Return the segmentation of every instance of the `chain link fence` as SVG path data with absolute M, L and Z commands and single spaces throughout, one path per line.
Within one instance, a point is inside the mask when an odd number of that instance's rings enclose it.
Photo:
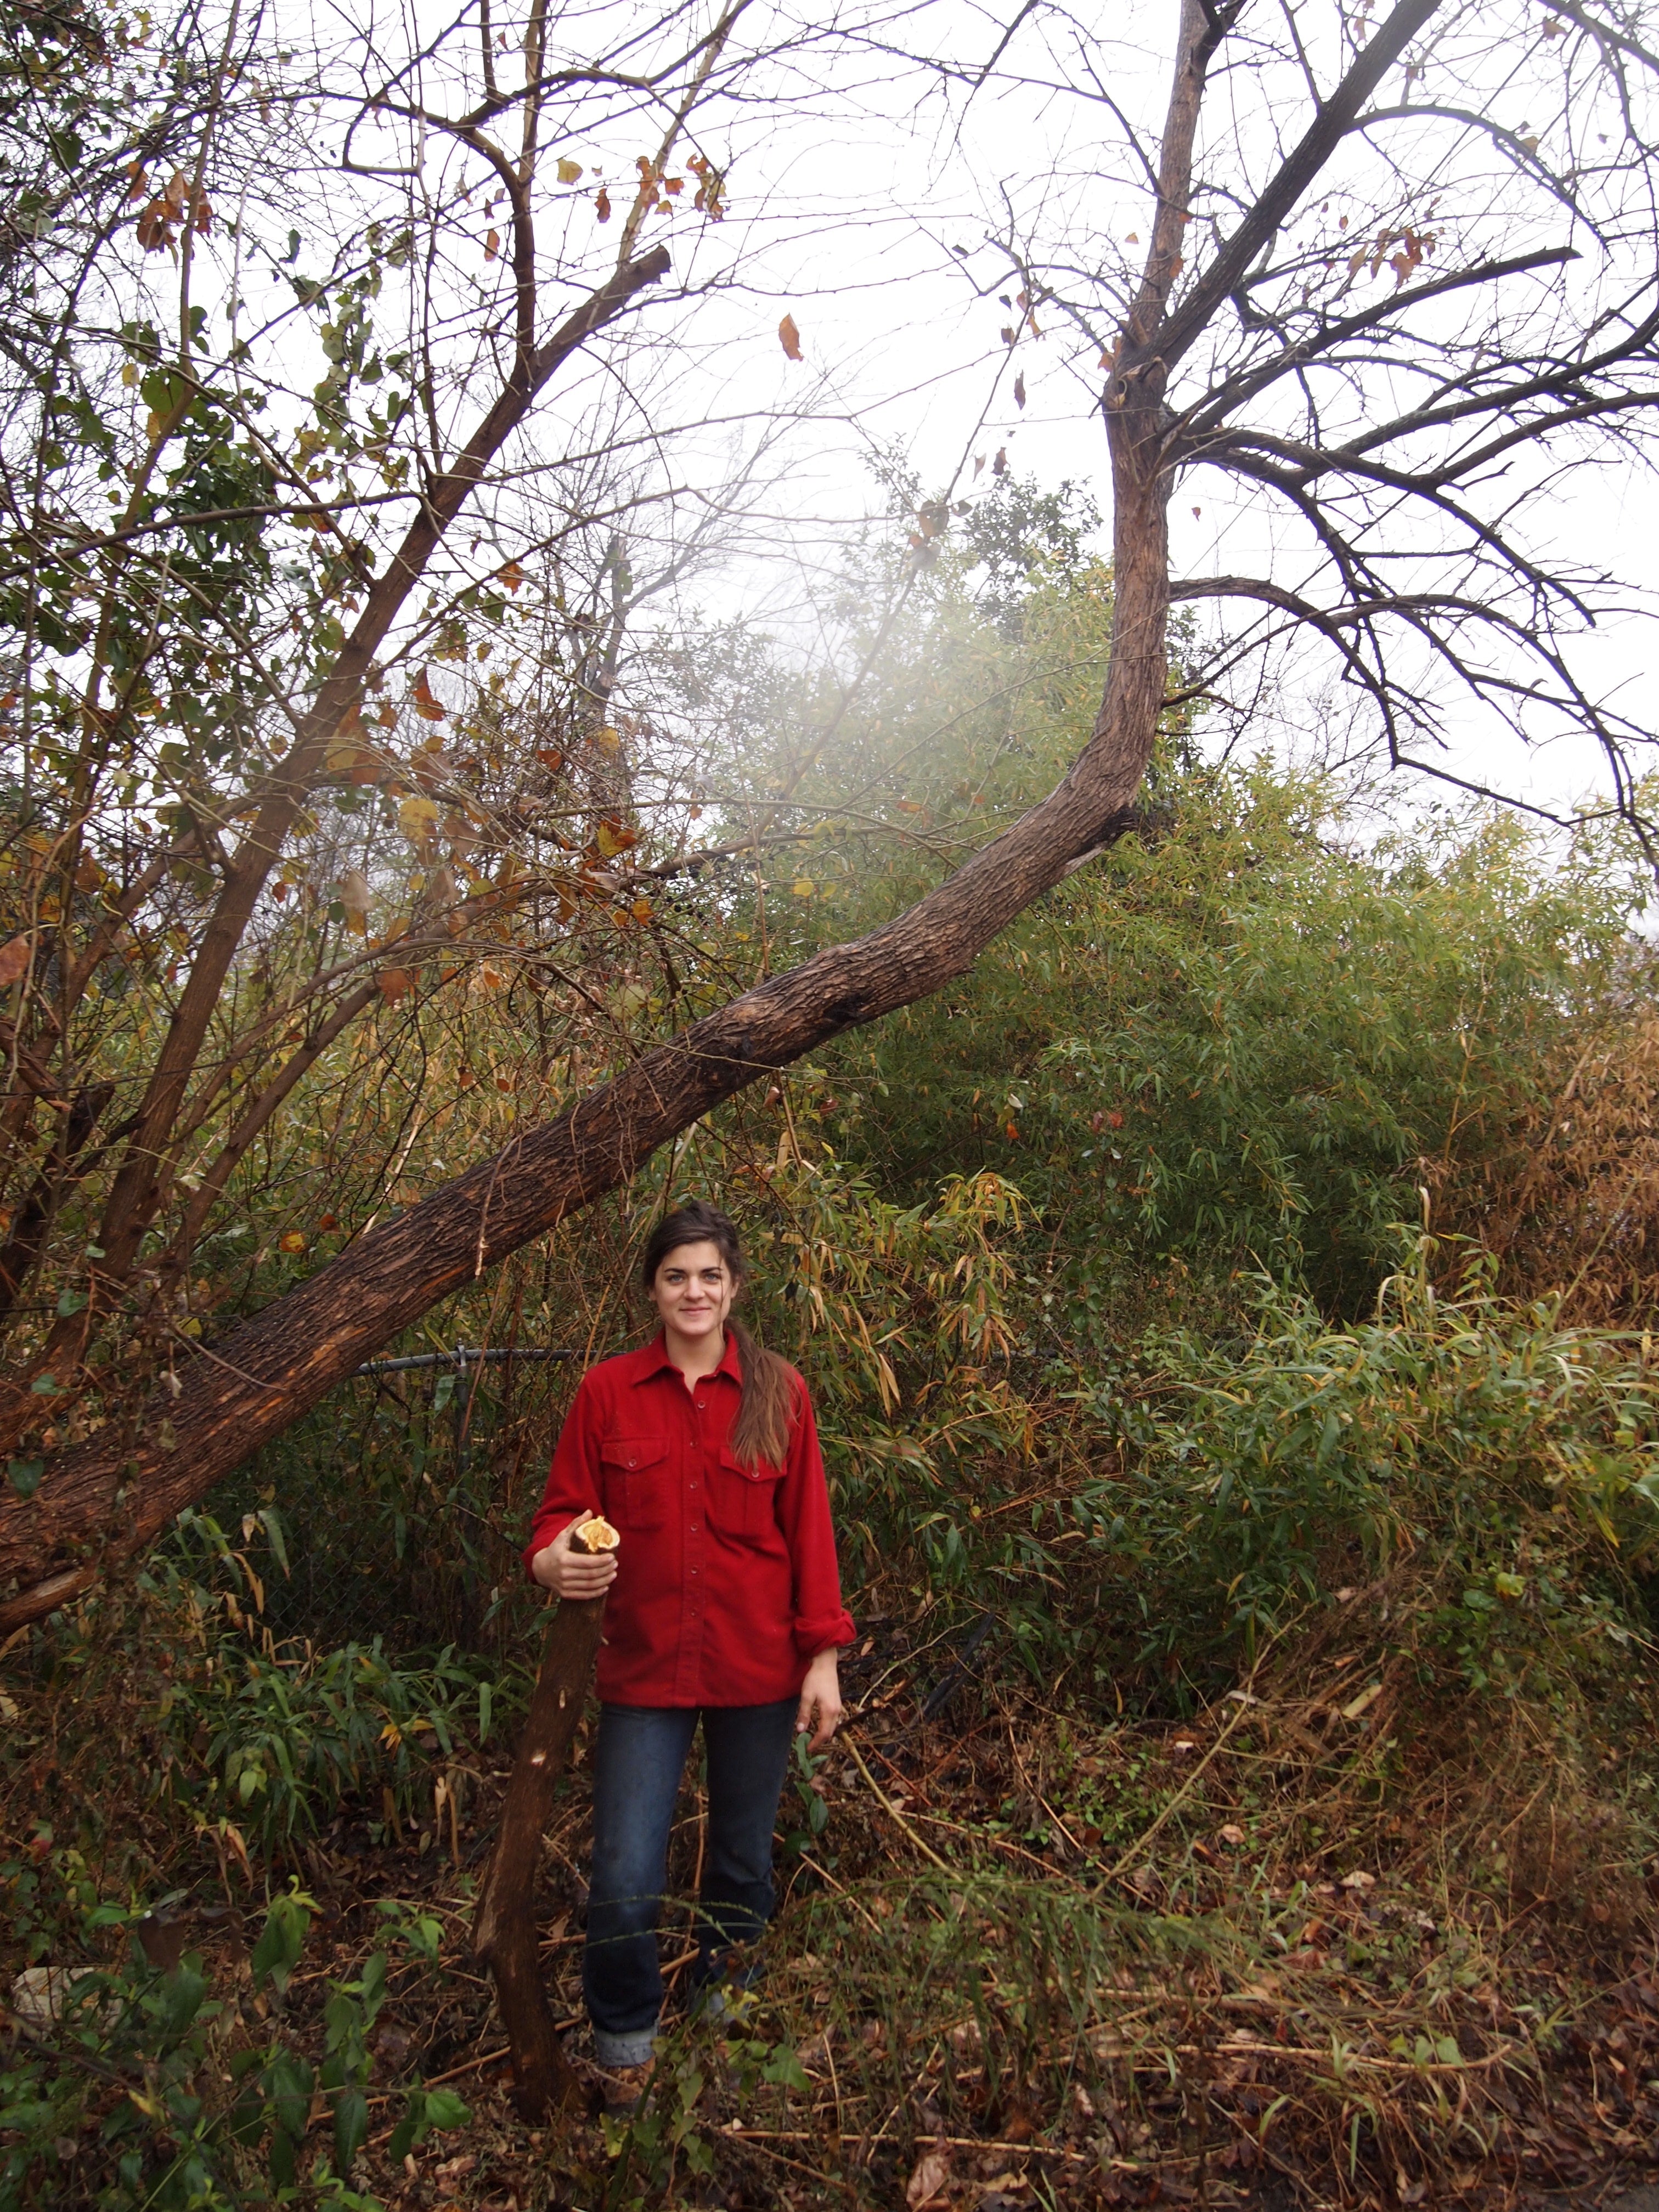
M 214 1490 L 203 1507 L 228 1535 L 240 1531 L 260 1553 L 254 1563 L 264 1586 L 263 1621 L 277 1644 L 296 1638 L 321 1648 L 380 1640 L 388 1656 L 442 1647 L 501 1658 L 540 1609 L 524 1581 L 520 1553 L 562 1418 L 590 1354 L 571 1348 L 464 1346 L 372 1359 L 305 1419 Z

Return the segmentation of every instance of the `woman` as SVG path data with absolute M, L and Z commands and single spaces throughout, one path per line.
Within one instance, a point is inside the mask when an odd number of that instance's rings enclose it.
M 773 1909 L 770 1845 L 793 1731 L 812 1729 L 811 1750 L 827 1746 L 842 1717 L 836 1652 L 855 1632 L 842 1601 L 823 1468 L 805 1383 L 787 1363 L 760 1348 L 731 1314 L 744 1272 L 737 1231 L 726 1213 L 698 1201 L 667 1215 L 647 1243 L 641 1273 L 663 1326 L 648 1347 L 607 1360 L 585 1375 L 562 1433 L 525 1558 L 533 1578 L 559 1596 L 584 1601 L 610 1592 L 598 1673 L 601 1713 L 593 1765 L 594 1845 L 583 1974 L 599 2066 L 628 2075 L 649 2063 L 663 1997 L 655 1931 L 665 1883 L 667 1841 L 681 1773 L 700 1716 L 708 1760 L 708 1817 L 692 1981 L 694 2002 L 730 1972 L 732 1948 L 756 1941 Z M 619 1553 L 591 1557 L 569 1549 L 573 1527 L 597 1510 L 621 1532 Z

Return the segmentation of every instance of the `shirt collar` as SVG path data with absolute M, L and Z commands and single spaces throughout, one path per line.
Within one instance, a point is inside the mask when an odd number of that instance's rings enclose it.
M 670 1358 L 666 1349 L 665 1329 L 660 1328 L 653 1340 L 638 1355 L 640 1364 L 635 1378 L 637 1382 L 651 1379 L 665 1370 L 680 1378 L 682 1374 Z M 712 1373 L 728 1376 L 742 1389 L 743 1371 L 735 1331 L 726 1328 L 724 1354 Z

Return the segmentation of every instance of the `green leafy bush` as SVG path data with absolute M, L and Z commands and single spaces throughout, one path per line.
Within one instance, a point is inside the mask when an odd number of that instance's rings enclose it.
M 357 1975 L 332 1982 L 325 2011 L 325 2057 L 317 2067 L 283 2023 L 282 2001 L 303 1954 L 315 1904 L 295 1884 L 273 1899 L 250 1958 L 247 2000 L 228 1990 L 216 1995 L 201 1954 L 189 1951 L 168 1970 L 152 1967 L 135 1939 L 124 1960 L 66 1970 L 47 1984 L 52 2017 L 45 2031 L 25 2028 L 0 2079 L 0 2212 L 40 2212 L 73 2200 L 113 2212 L 228 2212 L 250 2200 L 289 2203 L 298 2197 L 343 2212 L 378 2212 L 377 2200 L 352 2187 L 353 2169 L 368 2138 L 368 2038 L 386 1999 L 392 1959 L 384 1947 L 370 1950 Z M 432 2132 L 465 2125 L 471 2112 L 453 2091 L 416 2084 L 404 2091 L 390 2148 L 398 2159 Z M 100 1903 L 82 1915 L 78 1936 L 92 1957 L 134 1929 L 139 1911 Z M 332 2154 L 307 2149 L 313 2102 L 320 2094 L 330 2118 Z
M 1384 1283 L 1373 1320 L 1332 1328 L 1309 1298 L 1265 1284 L 1254 1334 L 1223 1345 L 1182 1334 L 1160 1348 L 1178 1404 L 1135 1422 L 1132 1471 L 1087 1503 L 1091 1551 L 1134 1596 L 1148 1655 L 1177 1657 L 1188 1668 L 1249 1659 L 1263 1636 L 1346 1586 L 1407 1569 L 1439 1590 L 1437 1638 L 1456 1655 L 1470 1686 L 1552 1690 L 1560 1675 L 1600 1662 L 1642 1624 L 1645 1575 L 1659 1547 L 1659 1401 L 1643 1340 L 1560 1328 L 1550 1304 L 1516 1308 L 1490 1292 L 1488 1262 L 1477 1256 L 1455 1297 L 1437 1291 L 1435 1241 L 1413 1237 L 1404 1265 Z

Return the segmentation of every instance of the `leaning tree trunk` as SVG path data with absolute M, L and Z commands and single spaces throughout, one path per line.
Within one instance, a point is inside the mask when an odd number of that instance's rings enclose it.
M 561 1601 L 550 1626 L 535 1689 L 510 1779 L 495 1852 L 474 1923 L 474 1948 L 491 1973 L 511 2051 L 514 2078 L 514 2100 L 524 2119 L 535 2123 L 579 2100 L 582 2088 L 559 2043 L 543 1984 L 533 1907 L 535 1879 L 558 1773 L 567 1756 L 584 1705 L 602 1631 L 606 1600 L 603 1597 L 584 1601 Z
M 1114 488 L 1115 635 L 1102 703 L 1090 741 L 1053 793 L 907 913 L 858 941 L 829 948 L 652 1048 L 557 1120 L 524 1132 L 499 1153 L 351 1246 L 328 1267 L 194 1358 L 178 1377 L 178 1393 L 157 1391 L 133 1430 L 108 1431 L 53 1459 L 32 1499 L 0 1493 L 0 1633 L 42 1615 L 92 1579 L 102 1555 L 127 1553 L 151 1540 L 173 1515 L 313 1407 L 368 1356 L 459 1287 L 624 1180 L 660 1145 L 727 1098 L 844 1031 L 917 1001 L 960 976 L 1009 922 L 1126 825 L 1154 744 L 1164 701 L 1170 584 L 1166 520 L 1171 465 L 1155 317 L 1180 262 L 1178 246 L 1207 34 L 1201 0 L 1187 0 L 1161 178 L 1161 204 L 1147 275 L 1103 402 Z

